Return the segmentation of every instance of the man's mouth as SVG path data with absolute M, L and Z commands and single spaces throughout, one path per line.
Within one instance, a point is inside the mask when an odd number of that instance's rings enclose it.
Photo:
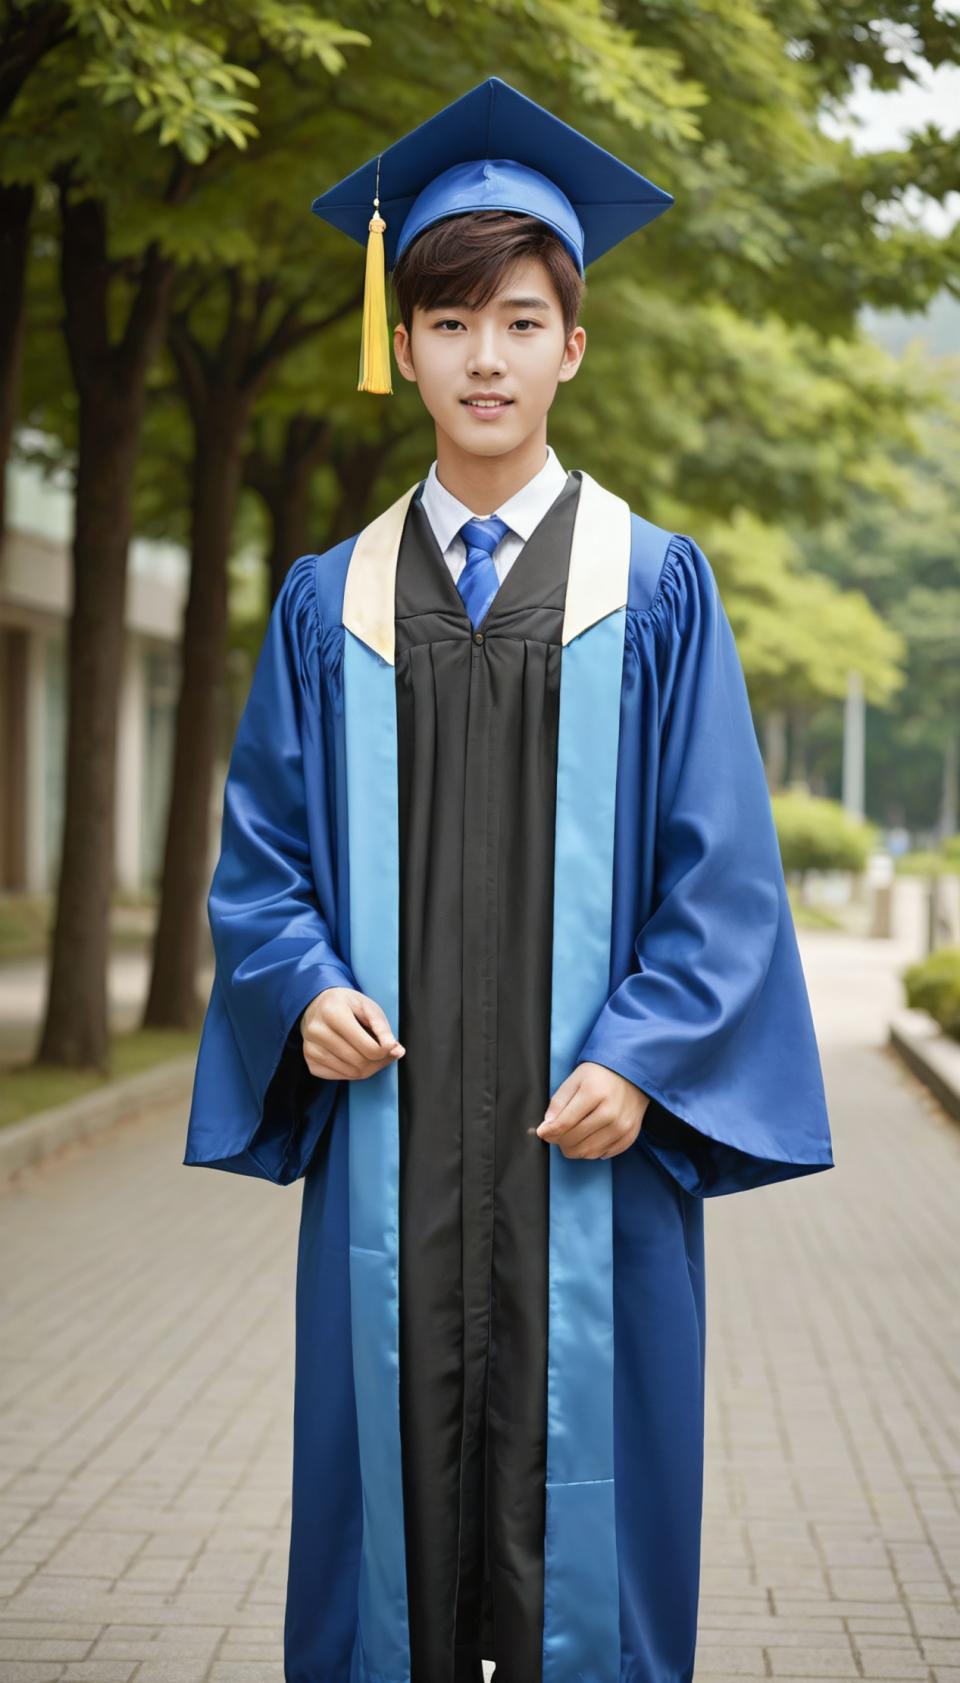
M 478 410 L 491 411 L 500 410 L 510 405 L 513 400 L 502 398 L 473 398 L 460 401 L 465 405 Z

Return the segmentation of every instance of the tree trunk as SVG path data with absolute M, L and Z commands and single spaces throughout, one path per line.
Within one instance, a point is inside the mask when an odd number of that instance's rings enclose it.
M 395 441 L 396 437 L 382 436 L 370 441 L 360 441 L 352 445 L 347 453 L 335 462 L 340 491 L 327 538 L 328 544 L 332 545 L 357 532 L 367 519 L 371 518 L 370 501 L 377 477 Z
M 107 988 L 110 904 L 113 885 L 116 737 L 124 638 L 125 581 L 132 512 L 132 486 L 139 444 L 143 404 L 143 390 L 120 392 L 109 387 L 81 396 L 73 561 L 74 599 L 68 632 L 68 723 L 64 825 L 46 1015 L 37 1062 L 106 1069 L 109 1037 Z
M 274 603 L 291 565 L 300 556 L 318 545 L 311 528 L 311 484 L 313 472 L 330 450 L 331 424 L 304 416 L 294 416 L 287 425 L 282 456 L 272 468 L 255 476 L 254 481 L 266 505 L 271 521 L 271 541 L 268 559 L 270 604 Z
M 193 1027 L 203 1011 L 196 989 L 202 915 L 207 887 L 210 799 L 216 756 L 218 707 L 225 671 L 228 624 L 228 561 L 242 474 L 241 443 L 249 402 L 232 386 L 213 395 L 196 423 L 190 585 L 184 625 L 181 687 L 177 712 L 173 772 L 163 867 L 161 901 L 155 941 L 150 988 L 143 1023 L 153 1027 Z
M 36 1061 L 74 1067 L 109 1068 L 108 1000 L 109 912 L 113 882 L 116 733 L 124 635 L 126 564 L 132 525 L 133 487 L 143 421 L 147 372 L 164 333 L 173 268 L 153 247 L 146 255 L 120 343 L 110 342 L 110 278 L 104 207 L 92 198 L 72 202 L 69 180 L 61 181 L 61 260 L 66 342 L 79 397 L 79 437 L 73 536 L 73 601 L 70 625 L 65 810 L 47 1005 Z
M 279 496 L 268 504 L 272 528 L 271 542 L 268 560 L 270 605 L 274 604 L 292 563 L 311 549 L 310 494 L 311 469 L 308 463 L 300 460 L 291 471 Z
M 330 456 L 331 430 L 330 423 L 296 415 L 287 426 L 282 456 L 272 461 L 261 448 L 249 451 L 245 464 L 245 480 L 263 499 L 272 523 L 269 559 L 271 606 L 293 561 L 313 548 L 327 548 L 356 532 L 367 517 L 374 482 L 396 440 L 386 435 L 372 441 L 358 441 L 331 459 L 338 482 L 338 494 L 332 520 L 321 541 L 311 529 L 311 477 L 319 463 Z
M 807 751 L 808 717 L 803 709 L 795 708 L 790 711 L 790 783 L 792 787 L 808 787 Z
M 9 185 L 0 187 L 0 540 L 6 529 L 6 469 L 19 404 L 24 332 L 24 284 L 34 192 L 32 186 Z
M 0 38 L 0 120 L 8 115 L 32 72 L 47 54 L 76 32 L 71 7 L 62 0 L 45 0 L 44 4 L 9 6 L 4 8 L 6 14 Z
M 782 788 L 786 771 L 787 752 L 786 716 L 782 709 L 772 709 L 765 715 L 764 726 L 764 759 L 768 786 L 771 793 L 778 791 Z
M 960 827 L 960 818 L 958 814 L 958 785 L 960 781 L 960 735 L 955 730 L 949 737 L 944 748 L 939 823 L 939 835 L 942 840 L 955 835 Z

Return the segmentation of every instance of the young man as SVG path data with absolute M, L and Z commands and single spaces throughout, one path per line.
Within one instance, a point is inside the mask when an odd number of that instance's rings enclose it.
M 285 1638 L 287 1683 L 482 1683 L 482 1659 L 495 1659 L 497 1683 L 677 1683 L 692 1678 L 698 1597 L 705 1357 L 703 1199 L 829 1168 L 833 1161 L 818 1053 L 742 669 L 709 563 L 693 538 L 656 527 L 582 470 L 564 470 L 545 438 L 548 410 L 585 355 L 577 318 L 585 263 L 669 206 L 670 196 L 493 77 L 315 201 L 316 211 L 369 248 L 363 389 L 390 389 L 375 367 L 378 240 L 383 236 L 401 311 L 393 349 L 436 424 L 436 457 L 427 474 L 347 542 L 295 561 L 274 608 L 228 771 L 220 858 L 208 902 L 218 968 L 201 1041 L 185 1160 L 303 1186 L 298 1273 L 293 1507 Z

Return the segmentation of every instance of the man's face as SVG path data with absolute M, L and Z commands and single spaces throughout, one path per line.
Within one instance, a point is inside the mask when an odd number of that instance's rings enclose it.
M 448 303 L 428 310 L 415 308 L 410 335 L 401 322 L 394 330 L 395 358 L 403 377 L 416 381 L 420 394 L 438 429 L 469 454 L 493 456 L 513 450 L 543 426 L 559 382 L 573 377 L 582 358 L 587 335 L 580 325 L 566 339 L 560 302 L 546 267 L 538 258 L 519 259 L 507 273 L 497 293 L 479 311 Z M 477 404 L 479 394 L 495 394 L 500 401 L 491 407 Z

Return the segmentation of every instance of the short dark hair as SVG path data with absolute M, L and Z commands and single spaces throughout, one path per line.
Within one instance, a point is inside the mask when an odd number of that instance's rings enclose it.
M 560 302 L 566 338 L 577 324 L 585 283 L 568 251 L 554 231 L 534 216 L 495 209 L 456 213 L 430 225 L 406 247 L 392 270 L 394 291 L 405 328 L 411 332 L 414 307 L 428 310 L 442 303 L 457 303 L 468 308 L 482 308 L 498 289 L 508 268 L 521 257 L 539 258 L 546 266 Z

